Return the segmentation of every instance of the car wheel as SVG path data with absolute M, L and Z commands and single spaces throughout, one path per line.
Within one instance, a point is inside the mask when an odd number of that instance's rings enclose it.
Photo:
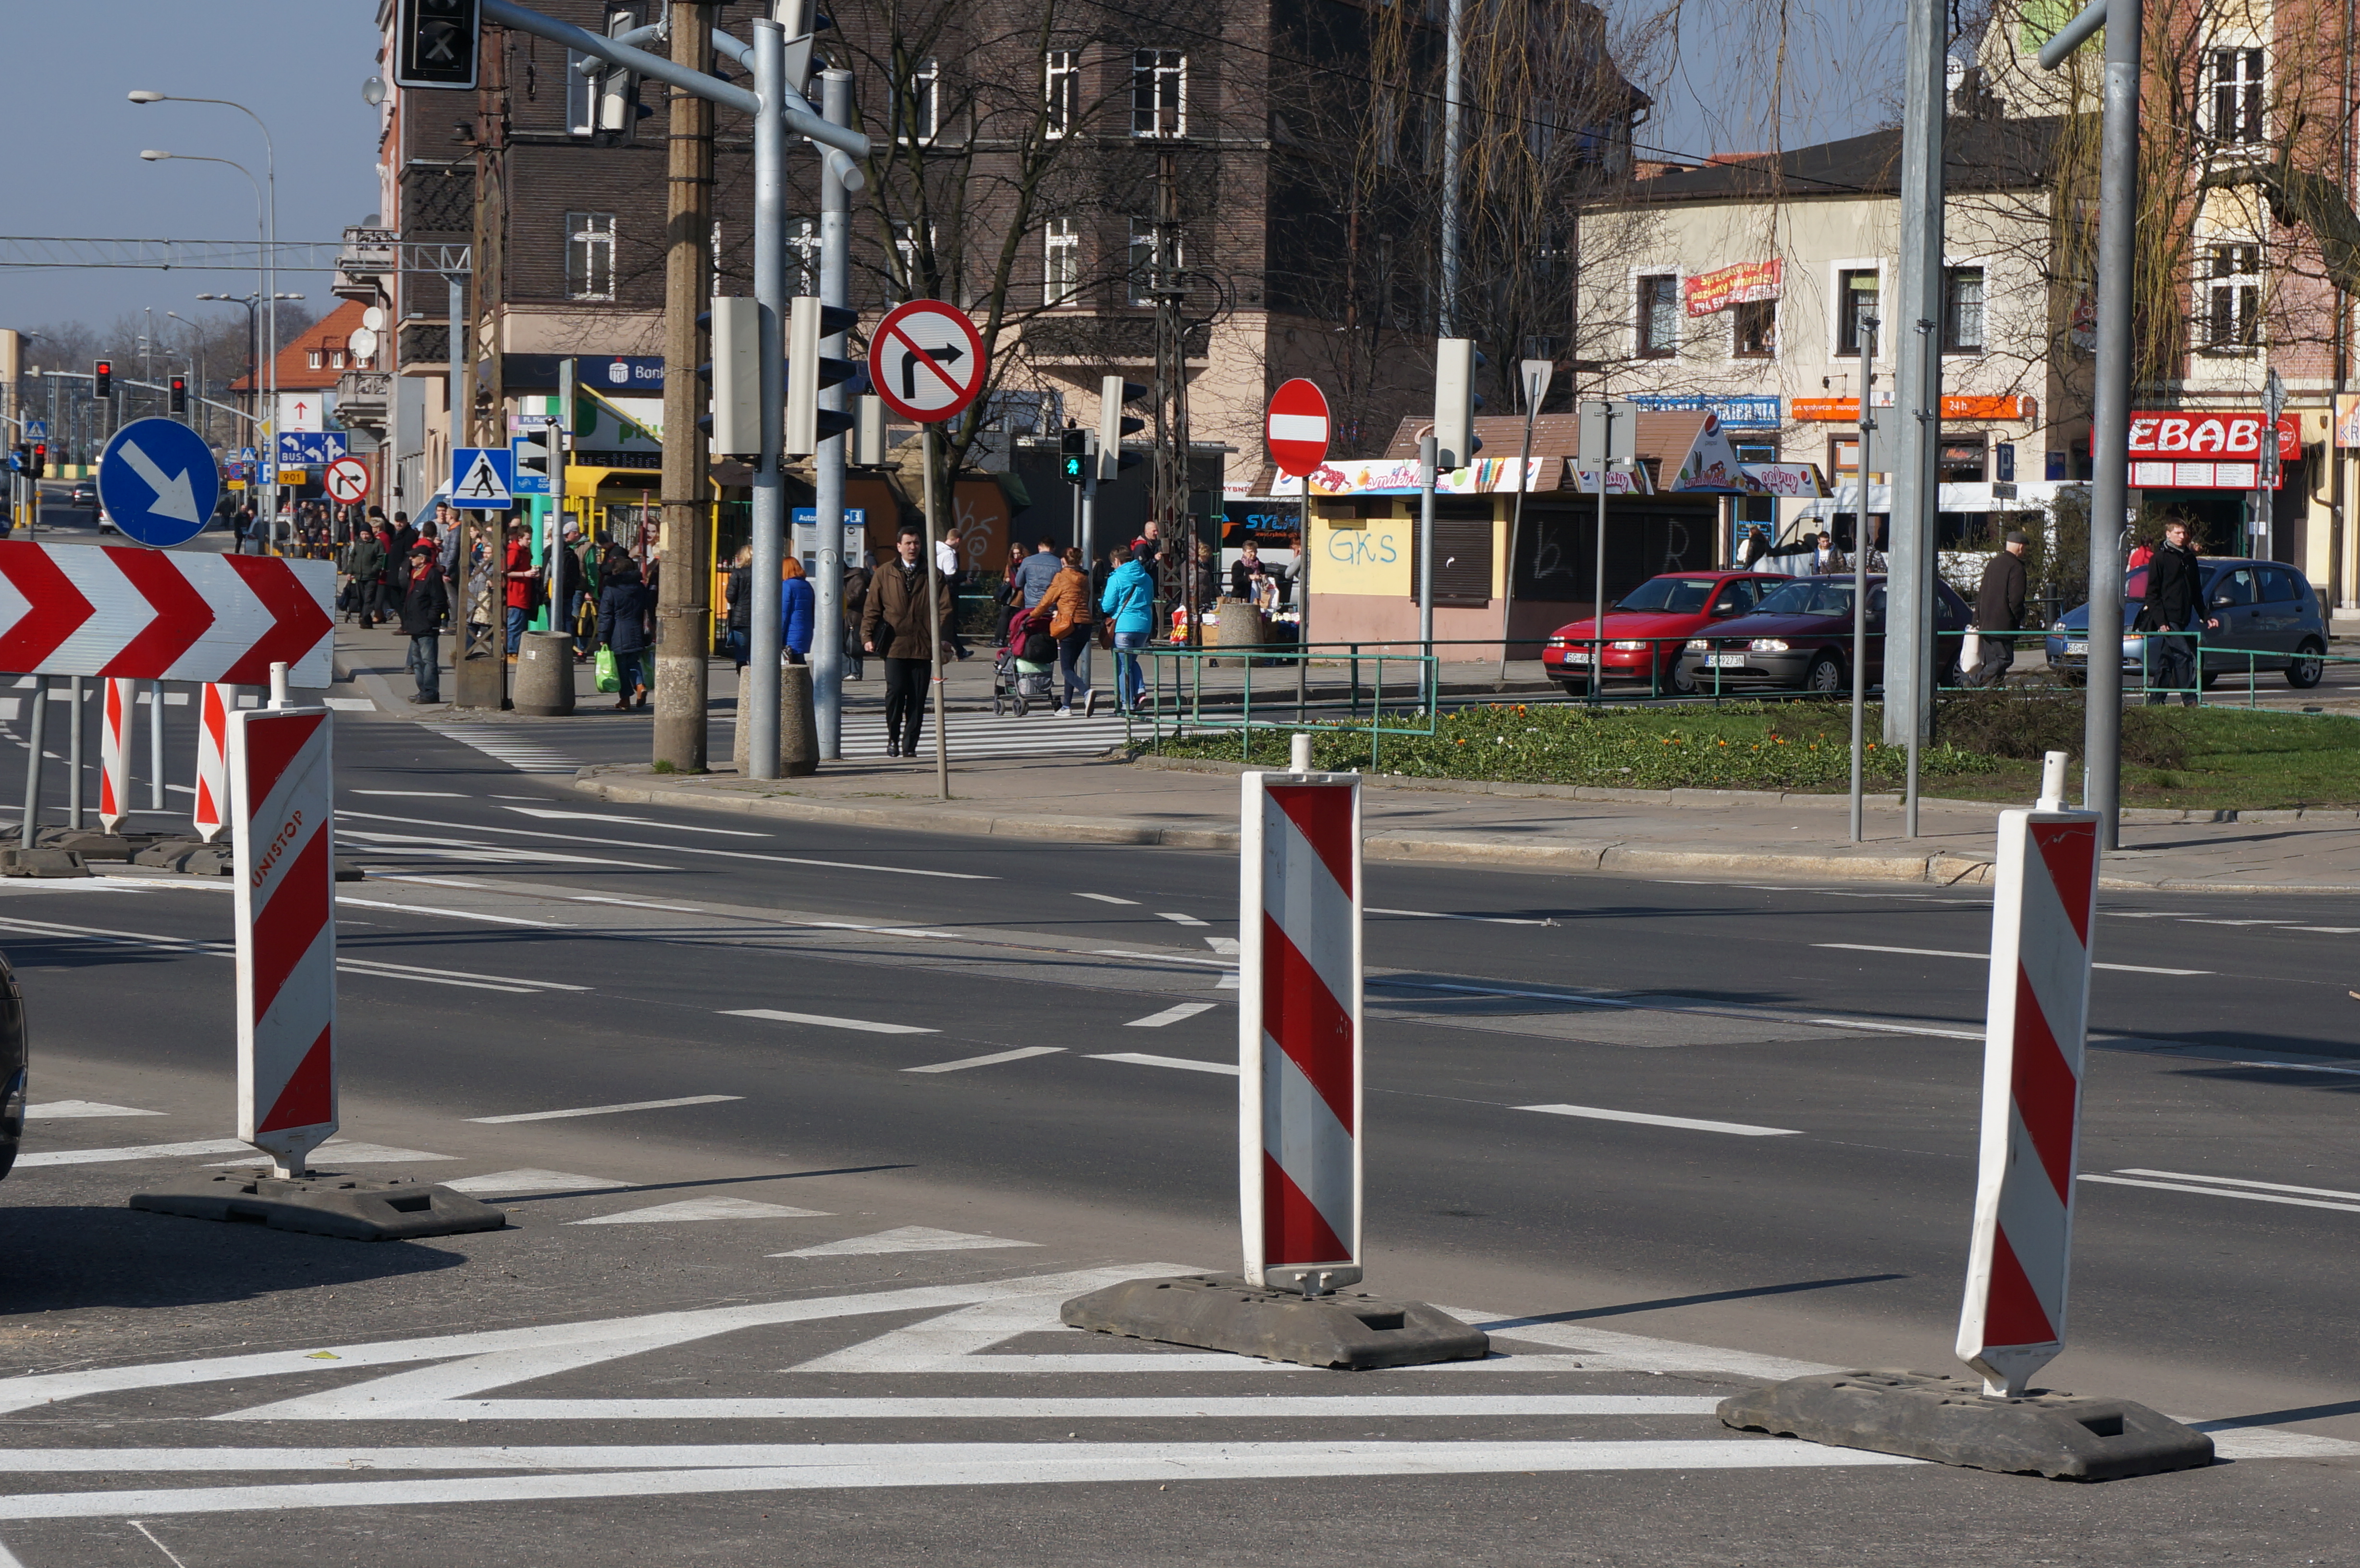
M 1556 682 L 1568 697 L 1579 698 L 1586 696 L 1587 687 L 1585 682 L 1564 679 L 1558 679 Z
M 1695 670 L 1687 666 L 1684 659 L 1675 659 L 1668 666 L 1664 680 L 1664 689 L 1673 694 L 1682 696 L 1693 696 L 1699 691 L 1699 682 Z
M 1844 680 L 1841 663 L 1834 655 L 1823 653 L 1816 659 L 1807 670 L 1802 689 L 1813 695 L 1834 696 L 1844 691 Z
M 2323 675 L 2323 648 L 2314 639 L 2306 639 L 2285 670 L 2285 678 L 2289 686 L 2300 690 L 2307 690 L 2318 685 Z

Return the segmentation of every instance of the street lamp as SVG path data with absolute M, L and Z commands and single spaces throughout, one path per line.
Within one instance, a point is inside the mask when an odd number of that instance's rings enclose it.
M 268 200 L 261 202 L 265 212 L 263 241 L 263 294 L 268 302 L 263 315 L 266 336 L 263 359 L 268 384 L 268 422 L 263 427 L 266 435 L 274 429 L 277 408 L 276 358 L 278 343 L 276 319 L 275 264 L 276 260 L 275 144 L 265 121 L 249 107 L 235 101 L 214 98 L 175 95 L 145 89 L 129 91 L 126 98 L 135 104 L 173 102 L 231 107 L 246 115 L 261 132 L 266 147 L 266 181 Z M 277 486 L 268 488 L 270 514 L 275 525 Z

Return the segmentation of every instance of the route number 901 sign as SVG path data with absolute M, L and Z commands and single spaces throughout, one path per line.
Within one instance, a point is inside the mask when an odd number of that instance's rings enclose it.
M 872 336 L 869 357 L 869 376 L 876 392 L 893 413 L 921 424 L 941 423 L 955 418 L 975 401 L 986 379 L 987 355 L 979 335 L 965 312 L 942 300 L 920 299 L 901 304 L 885 316 Z

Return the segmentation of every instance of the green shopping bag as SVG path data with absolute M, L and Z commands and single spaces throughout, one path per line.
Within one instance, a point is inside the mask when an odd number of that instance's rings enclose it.
M 595 664 L 596 691 L 604 693 L 618 692 L 622 689 L 616 654 L 610 647 L 601 646 L 596 651 Z

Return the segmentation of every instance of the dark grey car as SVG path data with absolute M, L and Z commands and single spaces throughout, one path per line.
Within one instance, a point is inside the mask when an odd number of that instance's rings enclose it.
M 2285 563 L 2243 559 L 2202 560 L 2204 617 L 2222 624 L 2203 633 L 2201 682 L 2209 687 L 2222 673 L 2283 670 L 2289 686 L 2304 690 L 2319 684 L 2327 646 L 2326 609 L 2300 570 Z M 2069 681 L 2077 682 L 2086 675 L 2088 605 L 2070 609 L 2052 626 L 2046 639 L 2048 662 Z M 2147 592 L 2147 571 L 2143 566 L 2126 576 L 2120 667 L 2127 674 L 2138 674 L 2144 668 L 2147 639 L 2133 629 Z

